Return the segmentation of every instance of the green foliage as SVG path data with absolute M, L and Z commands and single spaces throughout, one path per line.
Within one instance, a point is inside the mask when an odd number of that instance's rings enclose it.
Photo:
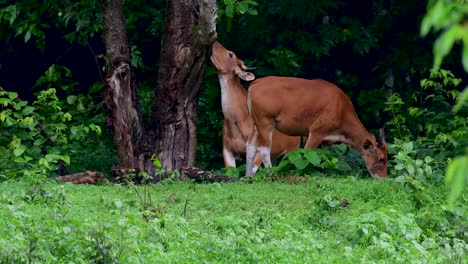
M 456 42 L 461 41 L 463 46 L 462 59 L 463 68 L 468 72 L 468 27 L 466 23 L 466 17 L 468 14 L 468 6 L 465 0 L 434 0 L 429 2 L 428 10 L 421 24 L 421 35 L 426 36 L 432 29 L 437 32 L 442 31 L 442 32 L 435 42 L 433 47 L 434 59 L 434 68 L 438 69 L 441 65 L 443 60 L 449 53 Z
M 42 3 L 35 1 L 19 1 L 13 4 L 0 8 L 0 24 L 8 23 L 10 28 L 14 33 L 15 37 L 23 37 L 26 44 L 31 38 L 35 41 L 35 46 L 43 52 L 45 49 L 46 30 L 52 27 L 66 29 L 70 31 L 64 35 L 64 39 L 84 45 L 88 43 L 88 38 L 93 36 L 102 30 L 102 25 L 99 18 L 100 14 L 100 8 L 95 8 L 99 5 L 99 1 L 93 0 L 85 0 L 72 3 L 63 1 L 49 1 Z
M 350 228 L 350 235 L 356 243 L 367 245 L 371 248 L 382 250 L 385 254 L 395 254 L 399 246 L 411 248 L 414 247 L 418 250 L 425 249 L 418 243 L 421 241 L 422 231 L 415 221 L 415 216 L 409 213 L 405 215 L 393 210 L 388 210 L 384 211 L 379 211 L 365 214 L 361 217 L 349 223 Z
M 468 14 L 468 6 L 464 0 L 436 0 L 430 2 L 427 13 L 424 18 L 421 24 L 421 35 L 426 36 L 432 29 L 437 32 L 441 30 L 443 31 L 435 42 L 433 47 L 434 59 L 434 68 L 438 69 L 442 63 L 443 59 L 447 56 L 456 42 L 462 41 L 462 64 L 466 72 L 468 72 L 468 25 L 465 20 Z M 468 147 L 466 147 L 464 156 L 458 157 L 448 165 L 446 173 L 446 182 L 451 188 L 450 196 L 448 200 L 449 206 L 453 208 L 455 200 L 465 188 L 465 183 L 468 177 L 467 171 L 465 167 L 468 160 Z M 467 101 L 468 95 L 468 89 L 465 87 L 464 93 L 460 94 L 459 99 L 453 109 L 456 112 L 460 111 Z M 461 144 L 467 146 L 467 140 L 465 137 Z
M 266 60 L 270 65 L 274 67 L 274 73 L 271 73 L 270 75 L 275 73 L 284 76 L 296 76 L 301 72 L 302 68 L 300 65 L 301 58 L 296 54 L 292 51 L 286 48 L 280 46 L 276 48 L 268 51 L 268 56 Z M 268 75 L 265 71 L 261 73 Z
M 421 157 L 414 148 L 413 142 L 404 142 L 400 140 L 396 140 L 393 144 L 389 146 L 392 150 L 392 152 L 397 152 L 393 161 L 395 165 L 393 173 L 396 176 L 395 181 L 401 183 L 408 192 L 424 191 L 425 187 L 432 184 L 440 184 L 443 180 L 443 170 L 445 163 L 436 161 L 430 156 L 425 156 L 422 160 Z
M 465 185 L 468 178 L 468 166 L 467 168 L 468 160 L 468 143 L 465 147 L 465 155 L 454 158 L 447 167 L 446 174 L 446 182 L 450 187 L 450 192 L 448 200 L 449 207 L 453 208 L 455 204 L 455 200 L 459 197 L 465 188 Z M 459 95 L 458 100 L 456 104 L 453 109 L 454 113 L 458 113 L 468 101 L 468 88 L 464 88 L 466 89 Z
M 62 112 L 58 104 L 58 99 L 55 94 L 56 90 L 54 89 L 43 91 L 39 94 L 37 101 L 30 105 L 25 101 L 18 99 L 18 94 L 14 92 L 7 92 L 2 89 L 0 92 L 0 101 L 2 105 L 0 115 L 1 132 L 0 136 L 2 143 L 0 149 L 2 158 L 0 159 L 1 165 L 4 169 L 1 174 L 2 179 L 16 178 L 19 176 L 40 177 L 45 175 L 58 168 L 56 163 L 60 160 L 68 164 L 71 162 L 69 156 L 61 154 L 55 146 L 47 147 L 47 140 L 51 146 L 65 141 L 65 136 L 63 132 L 66 127 L 66 123 L 71 120 L 71 115 L 66 112 Z M 53 112 L 55 114 L 47 118 L 42 114 L 45 112 Z
M 468 121 L 465 114 L 467 110 L 466 106 L 459 114 L 452 113 L 452 107 L 459 93 L 457 86 L 461 83 L 461 79 L 455 78 L 451 72 L 444 70 L 432 70 L 429 79 L 422 79 L 420 88 L 416 90 L 410 90 L 405 98 L 396 93 L 391 96 L 386 104 L 385 111 L 392 115 L 392 120 L 388 123 L 388 130 L 399 139 L 407 141 L 417 141 L 418 146 L 419 155 L 424 156 L 429 156 L 446 164 L 447 160 L 455 154 L 463 153 L 465 147 L 468 142 Z
M 449 207 L 452 208 L 454 207 L 456 199 L 460 196 L 465 188 L 466 182 L 468 179 L 468 170 L 467 166 L 468 162 L 468 146 L 465 144 L 465 155 L 454 158 L 447 167 L 445 183 L 450 186 L 450 192 L 448 200 Z M 458 113 L 468 101 L 468 89 L 466 88 L 459 96 L 456 104 L 453 108 L 454 113 Z
M 455 77 L 450 71 L 444 70 L 431 70 L 429 78 L 421 80 L 420 87 L 409 91 L 405 98 L 401 95 L 397 93 L 393 94 L 385 104 L 385 111 L 390 113 L 392 120 L 388 123 L 390 131 L 395 134 L 398 138 L 404 139 L 413 138 L 424 138 L 431 139 L 435 138 L 438 143 L 442 144 L 447 143 L 458 147 L 457 140 L 466 136 L 466 127 L 467 123 L 466 119 L 461 116 L 457 116 L 452 113 L 451 109 L 459 93 L 458 87 L 462 80 Z
M 229 32 L 231 31 L 232 23 L 234 16 L 248 14 L 256 16 L 258 11 L 254 8 L 259 4 L 255 1 L 251 0 L 223 0 L 218 3 L 218 18 L 221 19 L 225 16 L 226 24 L 226 31 Z
M 457 157 L 450 162 L 446 172 L 446 184 L 449 185 L 451 190 L 448 201 L 450 207 L 453 207 L 458 196 L 460 196 L 465 188 L 466 182 L 468 178 L 468 155 Z
M 421 80 L 419 89 L 411 90 L 403 97 L 396 93 L 389 98 L 385 109 L 393 118 L 388 124 L 388 128 L 396 137 L 391 145 L 389 143 L 390 165 L 390 173 L 403 188 L 413 194 L 413 199 L 418 207 L 422 207 L 432 200 L 425 190 L 432 185 L 438 185 L 444 183 L 444 172 L 452 157 L 463 153 L 468 143 L 468 122 L 466 105 L 460 105 L 460 113 L 453 113 L 452 108 L 460 93 L 457 89 L 462 80 L 454 77 L 451 72 L 446 70 L 431 70 L 429 78 Z M 451 182 L 452 186 L 457 186 L 451 194 L 449 203 L 453 206 L 456 193 L 460 193 L 463 188 L 464 176 L 460 178 L 454 177 L 454 173 L 463 174 L 455 168 L 450 170 L 450 176 L 445 181 Z
M 50 26 L 48 24 L 41 21 L 41 15 L 47 7 L 43 5 L 37 8 L 37 2 L 31 1 L 23 1 L 0 8 L 0 24 L 8 24 L 13 32 L 15 37 L 21 36 L 26 44 L 33 36 L 34 38 L 36 47 L 43 51 L 45 48 L 45 37 L 44 30 Z M 35 4 L 35 8 L 30 8 L 30 4 Z
M 296 184 L 274 182 L 219 184 L 176 183 L 161 185 L 148 185 L 154 203 L 165 207 L 162 215 L 145 221 L 135 191 L 127 186 L 87 186 L 44 184 L 41 189 L 34 192 L 22 182 L 0 184 L 0 227 L 0 259 L 2 263 L 47 262 L 66 262 L 87 263 L 91 262 L 120 263 L 191 262 L 230 263 L 304 263 L 350 263 L 371 262 L 394 263 L 462 263 L 468 249 L 464 237 L 466 216 L 450 214 L 435 206 L 427 211 L 417 210 L 409 200 L 409 194 L 395 186 L 393 182 L 384 180 L 373 181 L 339 177 L 317 177 L 312 182 Z M 437 202 L 443 202 L 446 193 L 443 188 L 429 186 L 428 190 Z M 458 205 L 466 208 L 466 196 Z M 141 191 L 145 186 L 136 187 Z
M 102 155 L 109 152 L 107 145 L 104 148 L 104 142 L 96 143 L 97 138 L 103 133 L 100 125 L 104 122 L 104 116 L 99 113 L 101 107 L 93 102 L 91 95 L 75 94 L 70 94 L 78 84 L 71 79 L 71 74 L 68 69 L 57 65 L 52 65 L 41 78 L 37 81 L 35 86 L 42 88 L 37 94 L 36 100 L 31 103 L 20 99 L 17 93 L 0 90 L 0 141 L 2 142 L 0 164 L 2 168 L 1 179 L 13 179 L 24 176 L 33 177 L 41 177 L 50 176 L 59 169 L 63 171 L 66 167 L 71 165 L 71 157 L 80 160 L 91 158 L 94 154 Z M 60 100 L 57 93 L 62 93 L 66 99 Z M 53 86 L 63 88 L 63 91 L 59 91 Z M 102 161 L 96 160 L 96 165 L 102 164 Z M 109 158 L 101 156 L 106 163 Z M 91 154 L 93 149 L 97 153 Z M 61 166 L 59 161 L 64 162 Z
M 435 199 L 428 194 L 427 189 L 431 186 L 439 186 L 443 181 L 443 171 L 446 165 L 445 161 L 434 160 L 431 156 L 424 155 L 420 148 L 421 147 L 420 142 L 406 142 L 397 139 L 394 143 L 389 145 L 389 153 L 394 155 L 391 163 L 393 168 L 390 172 L 391 176 L 395 177 L 394 181 L 406 191 L 412 195 L 411 198 L 414 203 L 416 208 L 420 209 L 425 207 L 434 201 Z
M 294 175 L 315 175 L 327 173 L 351 173 L 351 166 L 344 160 L 342 158 L 342 154 L 348 151 L 346 145 L 338 145 L 333 151 L 321 149 L 301 149 L 294 151 L 285 154 L 278 166 L 273 168 L 274 173 L 278 175 L 288 175 L 292 173 Z

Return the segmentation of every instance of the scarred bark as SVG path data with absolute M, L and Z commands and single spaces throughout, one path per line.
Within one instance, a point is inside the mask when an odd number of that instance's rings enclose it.
M 104 12 L 103 16 L 104 30 L 103 37 L 109 62 L 106 83 L 106 96 L 105 101 L 111 112 L 108 123 L 112 128 L 113 135 L 120 157 L 120 165 L 114 168 L 114 174 L 119 175 L 131 169 L 138 171 L 145 171 L 153 175 L 155 168 L 150 159 L 153 153 L 157 153 L 164 169 L 171 170 L 193 165 L 195 159 L 196 141 L 197 102 L 199 89 L 212 44 L 215 38 L 216 0 L 169 0 L 160 61 L 159 81 L 153 114 L 154 120 L 149 130 L 145 131 L 142 123 L 134 76 L 131 66 L 125 23 L 122 7 L 122 0 L 103 1 Z
M 199 89 L 212 44 L 216 36 L 215 28 L 216 14 L 216 3 L 212 0 L 169 0 L 166 18 L 165 31 L 163 37 L 161 53 L 161 61 L 158 78 L 159 82 L 153 113 L 153 118 L 156 123 L 156 137 L 160 140 L 158 146 L 158 153 L 164 169 L 171 170 L 193 165 L 195 159 L 196 141 L 196 126 L 198 105 L 197 101 Z
M 106 54 L 109 60 L 108 69 L 108 74 L 106 80 L 106 92 L 105 103 L 110 109 L 110 116 L 107 123 L 112 127 L 113 136 L 117 147 L 120 159 L 119 167 L 123 169 L 134 169 L 143 170 L 143 155 L 141 148 L 144 133 L 140 115 L 134 77 L 130 62 L 130 55 L 128 45 L 126 27 L 123 13 L 121 0 L 113 0 L 109 1 L 103 1 L 104 9 L 103 19 L 104 27 L 103 37 L 106 48 Z

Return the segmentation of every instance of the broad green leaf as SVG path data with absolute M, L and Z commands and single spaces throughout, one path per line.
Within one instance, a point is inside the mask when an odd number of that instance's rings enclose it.
M 237 9 L 236 7 L 238 13 L 241 14 L 245 14 L 245 13 L 247 10 L 247 4 L 245 3 L 241 3 L 237 5 Z
M 338 145 L 334 145 L 334 148 L 339 152 L 342 154 L 343 154 L 348 150 L 348 146 L 344 144 L 336 144 Z
M 12 101 L 8 98 L 0 98 L 0 104 L 4 106 L 6 106 Z
M 90 124 L 89 127 L 92 131 L 94 131 L 97 135 L 101 135 L 102 131 L 101 132 L 101 127 L 94 124 Z
M 431 163 L 434 159 L 432 157 L 428 156 L 427 155 L 424 159 L 425 162 L 427 163 Z
M 400 163 L 399 163 L 394 167 L 396 171 L 397 170 L 403 170 L 404 168 L 404 164 Z
M 47 141 L 47 139 L 43 137 L 36 139 L 33 144 L 35 145 L 33 146 L 39 146 L 43 144 Z
M 294 159 L 292 162 L 298 170 L 302 170 L 306 168 L 307 167 L 309 163 L 307 159 L 299 158 L 301 159 Z
M 434 68 L 438 69 L 440 66 L 444 57 L 448 54 L 452 48 L 454 43 L 458 37 L 458 33 L 460 33 L 460 27 L 459 25 L 456 25 L 452 26 L 438 37 L 434 44 Z
M 71 105 L 75 103 L 77 100 L 77 96 L 75 95 L 72 95 L 68 96 L 66 100 L 67 100 L 67 103 Z
M 26 146 L 22 145 L 20 145 L 16 147 L 15 148 L 13 152 L 15 156 L 19 156 L 24 153 L 25 149 L 26 151 Z
M 457 113 L 462 107 L 467 101 L 468 103 L 468 87 L 463 90 L 463 91 L 458 97 L 457 101 L 453 109 L 453 112 Z
M 226 9 L 225 13 L 227 17 L 227 18 L 231 18 L 232 19 L 234 15 L 234 4 L 228 4 L 226 5 Z
M 426 36 L 429 32 L 432 26 L 432 20 L 429 12 L 423 19 L 421 25 L 421 36 Z
M 412 152 L 413 150 L 413 143 L 411 142 L 405 142 L 407 143 L 403 143 L 403 148 L 405 152 Z
M 161 168 L 162 164 L 161 166 L 161 161 L 159 159 L 156 155 L 152 155 L 151 159 L 153 163 L 157 168 Z
M 83 104 L 82 100 L 79 100 L 78 102 L 77 109 L 81 112 L 85 111 L 86 109 Z
M 34 122 L 34 118 L 30 117 L 25 117 L 27 118 L 24 118 L 21 122 L 25 127 L 30 128 L 32 127 Z
M 450 187 L 450 191 L 449 195 L 448 200 L 449 207 L 453 207 L 457 198 L 460 196 L 464 189 L 466 180 L 468 177 L 468 155 L 463 156 L 455 158 L 448 166 L 446 172 L 446 178 L 445 183 Z
M 31 31 L 27 31 L 24 37 L 24 42 L 26 43 L 30 40 L 31 36 Z
M 18 97 L 18 93 L 14 92 L 8 92 L 8 95 L 11 100 L 13 100 L 17 98 Z
M 410 107 L 409 109 L 409 113 L 411 116 L 415 116 L 419 111 L 420 109 L 417 107 Z
M 42 158 L 39 160 L 39 164 L 44 166 L 46 168 L 50 170 L 51 168 L 50 164 L 49 163 L 46 159 Z
M 352 169 L 348 163 L 344 161 L 339 161 L 336 166 L 336 169 L 340 171 L 351 171 Z
M 7 115 L 6 111 L 2 111 L 1 113 L 0 111 L 0 120 L 1 122 L 5 122 L 5 120 L 8 114 Z
M 14 109 L 18 111 L 23 107 L 27 105 L 29 103 L 26 101 L 20 101 L 18 102 L 13 105 Z
M 34 158 L 28 157 L 30 156 L 22 155 L 24 156 L 19 156 L 14 159 L 14 162 L 22 163 L 26 163 L 33 159 Z
M 312 164 L 317 167 L 320 165 L 321 161 L 321 159 L 319 155 L 313 150 L 306 150 L 304 154 L 305 158 Z
M 50 163 L 55 162 L 59 161 L 57 160 L 61 160 L 64 161 L 68 166 L 70 162 L 70 157 L 66 155 L 52 154 L 48 154 L 45 156 L 45 160 Z
M 101 90 L 103 87 L 102 82 L 97 82 L 92 85 L 91 86 L 88 91 L 88 95 L 92 95 L 97 92 Z
M 31 106 L 29 106 L 25 107 L 22 111 L 21 114 L 25 116 L 31 114 L 33 111 L 34 113 L 35 108 Z
M 293 163 L 293 160 L 300 159 L 301 159 L 301 153 L 300 155 L 299 151 L 292 151 L 294 152 L 289 152 L 287 155 L 288 160 L 292 163 Z
M 16 124 L 16 120 L 10 117 L 11 116 L 6 116 L 5 122 L 7 126 L 12 126 Z
M 72 119 L 72 115 L 67 112 L 68 113 L 64 113 L 61 117 L 61 121 L 64 122 L 70 121 Z
M 60 158 L 62 160 L 67 164 L 65 165 L 70 165 L 70 157 L 67 155 L 61 155 Z

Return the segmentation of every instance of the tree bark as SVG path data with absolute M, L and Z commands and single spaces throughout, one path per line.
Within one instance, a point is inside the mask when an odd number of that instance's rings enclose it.
M 159 85 L 157 90 L 153 113 L 156 131 L 155 135 L 158 140 L 157 152 L 162 164 L 163 169 L 171 170 L 193 165 L 195 159 L 196 143 L 196 123 L 198 116 L 198 95 L 206 64 L 210 54 L 212 44 L 216 36 L 216 0 L 169 0 L 167 11 L 165 29 L 163 36 L 161 52 L 161 60 L 158 78 Z
M 123 12 L 122 0 L 105 0 L 103 4 L 103 24 L 104 28 L 103 37 L 106 49 L 106 54 L 109 59 L 105 102 L 111 111 L 108 123 L 112 128 L 114 140 L 120 157 L 120 165 L 113 168 L 113 175 L 125 174 L 129 169 L 134 169 L 138 172 L 144 171 L 154 177 L 155 167 L 151 160 L 152 154 L 157 153 L 163 169 L 168 170 L 178 169 L 193 165 L 195 159 L 196 143 L 196 127 L 199 89 L 211 48 L 216 36 L 216 0 L 169 0 L 166 18 L 166 22 L 161 53 L 161 60 L 158 78 L 159 85 L 153 109 L 154 122 L 149 130 L 145 131 L 142 121 L 136 90 L 135 78 L 131 67 L 126 28 Z
M 143 137 L 144 133 L 136 90 L 135 78 L 131 67 L 126 28 L 122 6 L 122 0 L 112 0 L 108 1 L 103 1 L 103 27 L 104 25 L 103 37 L 109 62 L 107 66 L 106 91 L 105 103 L 110 109 L 110 116 L 107 122 L 112 128 L 114 140 L 119 153 L 120 161 L 119 168 L 124 169 L 136 169 L 142 172 L 144 158 L 141 150 Z

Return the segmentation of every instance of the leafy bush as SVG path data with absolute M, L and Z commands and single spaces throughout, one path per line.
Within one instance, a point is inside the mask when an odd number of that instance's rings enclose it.
M 451 72 L 444 70 L 431 70 L 429 79 L 423 79 L 419 89 L 411 90 L 404 97 L 397 93 L 393 94 L 386 104 L 385 110 L 392 116 L 392 120 L 388 123 L 388 129 L 396 139 L 389 147 L 390 154 L 396 155 L 392 162 L 397 171 L 407 170 L 410 174 L 414 172 L 410 167 L 421 169 L 421 165 L 426 164 L 427 175 L 435 174 L 431 179 L 440 183 L 442 171 L 447 165 L 450 158 L 458 154 L 464 153 L 465 149 L 468 144 L 468 127 L 467 108 L 462 109 L 459 114 L 452 113 L 452 106 L 460 93 L 458 89 L 461 79 L 455 78 Z M 407 161 L 412 157 L 415 161 Z M 429 162 L 432 169 L 429 169 Z M 419 173 L 415 171 L 416 175 L 424 172 Z
M 348 146 L 341 144 L 328 149 L 301 149 L 287 153 L 283 157 L 277 166 L 272 168 L 271 171 L 276 175 L 315 175 L 332 174 L 351 173 L 352 170 L 351 163 L 354 169 L 364 164 L 359 160 L 360 156 L 356 156 L 354 152 L 349 150 Z
M 419 225 L 417 216 L 411 213 L 403 213 L 393 209 L 386 209 L 384 208 L 378 211 L 366 213 L 358 218 L 351 221 L 347 224 L 349 233 L 348 234 L 349 239 L 357 244 L 365 246 L 369 249 L 370 255 L 372 259 L 379 259 L 385 257 L 389 257 L 399 262 L 406 262 L 408 256 L 414 255 L 418 255 L 420 261 L 439 262 L 444 260 L 429 254 L 429 251 L 440 248 L 444 253 L 444 257 L 445 261 L 450 260 L 454 262 L 462 261 L 463 256 L 468 249 L 466 244 L 460 238 L 438 237 L 434 237 L 429 233 L 425 233 L 425 230 Z
M 390 130 L 394 136 L 400 139 L 435 139 L 437 144 L 447 144 L 447 147 L 455 148 L 459 147 L 458 140 L 462 139 L 466 140 L 467 133 L 466 130 L 467 123 L 466 116 L 460 115 L 466 113 L 466 109 L 459 115 L 455 115 L 452 111 L 452 107 L 460 93 L 458 86 L 461 84 L 462 80 L 454 76 L 450 71 L 444 70 L 431 70 L 428 79 L 421 80 L 419 88 L 410 90 L 404 95 L 394 93 L 388 100 L 386 104 L 385 111 L 391 115 L 392 119 L 388 124 Z
M 395 165 L 392 174 L 396 176 L 395 181 L 402 183 L 407 191 L 411 192 L 417 190 L 424 190 L 424 186 L 430 184 L 439 184 L 443 182 L 443 169 L 446 164 L 444 161 L 440 161 L 434 160 L 431 156 L 427 156 L 421 153 L 416 151 L 414 146 L 413 142 L 404 142 L 400 140 L 396 140 L 395 143 L 390 145 L 391 152 L 395 153 L 393 161 Z
M 91 159 L 96 158 L 94 165 L 85 167 L 89 169 L 98 168 L 102 164 L 108 163 L 112 156 L 107 156 L 112 147 L 104 144 L 109 143 L 98 138 L 102 132 L 101 126 L 104 122 L 101 106 L 94 103 L 91 96 L 91 91 L 88 95 L 78 94 L 71 94 L 77 84 L 72 81 L 69 69 L 53 65 L 38 81 L 35 86 L 46 86 L 38 92 L 36 100 L 31 103 L 20 99 L 17 93 L 0 90 L 0 158 L 0 167 L 4 168 L 0 174 L 0 179 L 15 179 L 22 176 L 35 177 L 42 177 L 51 176 L 53 172 L 66 173 L 73 157 L 78 161 L 75 168 L 88 164 Z M 59 92 L 66 98 L 62 100 L 59 99 Z M 58 91 L 54 86 L 64 88 Z

